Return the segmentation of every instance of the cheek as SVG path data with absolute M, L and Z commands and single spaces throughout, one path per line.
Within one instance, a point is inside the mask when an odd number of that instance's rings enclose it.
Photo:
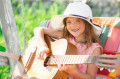
M 69 31 L 70 30 L 70 26 L 66 26 L 67 30 Z
M 79 26 L 82 31 L 85 31 L 85 25 L 83 24 Z
M 85 31 L 85 25 L 83 28 L 83 31 Z

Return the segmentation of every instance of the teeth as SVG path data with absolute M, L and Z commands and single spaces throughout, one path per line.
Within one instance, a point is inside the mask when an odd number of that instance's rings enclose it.
M 78 31 L 80 29 L 74 29 L 76 30 L 71 30 L 74 32 Z

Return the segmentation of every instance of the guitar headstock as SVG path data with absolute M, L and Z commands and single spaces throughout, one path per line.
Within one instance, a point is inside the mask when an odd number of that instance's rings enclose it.
M 105 69 L 103 68 L 108 69 L 108 71 L 114 72 L 115 69 L 120 69 L 120 57 L 117 55 L 110 55 L 102 54 L 104 55 L 96 56 L 95 64 L 101 69 L 99 70 L 101 70 Z

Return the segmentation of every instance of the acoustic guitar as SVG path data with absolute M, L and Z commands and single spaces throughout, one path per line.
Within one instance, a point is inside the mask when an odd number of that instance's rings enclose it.
M 18 58 L 18 63 L 17 63 L 14 71 L 13 78 L 14 79 L 15 76 L 21 76 L 25 78 L 26 79 L 34 77 L 34 78 L 39 79 L 61 79 L 62 76 L 62 79 L 67 79 L 68 75 L 66 72 L 60 71 L 58 70 L 57 65 L 58 64 L 82 64 L 84 63 L 95 64 L 100 67 L 104 67 L 109 69 L 114 68 L 119 68 L 120 60 L 119 56 L 115 55 L 101 55 L 97 56 L 83 55 L 76 55 L 77 49 L 74 45 L 70 43 L 65 39 L 60 39 L 55 41 L 51 38 L 50 37 L 45 35 L 45 40 L 50 50 L 49 54 L 48 55 L 45 60 L 46 61 L 40 60 L 36 57 L 36 52 L 37 48 L 34 50 L 32 50 L 32 44 L 35 42 L 36 38 L 37 37 L 34 37 L 30 40 L 26 46 L 26 47 L 21 55 L 9 54 L 9 58 L 10 57 Z M 5 56 L 6 56 L 4 52 L 4 55 L 0 53 L 0 55 Z

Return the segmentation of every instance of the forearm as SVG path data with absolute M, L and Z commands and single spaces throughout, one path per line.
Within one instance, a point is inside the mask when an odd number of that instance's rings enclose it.
M 39 38 L 39 40 L 43 46 L 47 46 L 44 40 L 44 34 L 45 36 L 44 29 L 45 28 L 40 28 L 38 27 L 34 29 L 34 33 L 35 37 Z
M 71 74 L 71 75 L 77 79 L 95 79 L 92 75 L 88 74 L 81 73 L 81 72 L 76 71 Z
M 59 39 L 63 37 L 63 30 L 59 29 L 51 29 L 43 27 L 36 27 L 34 30 L 34 35 L 36 36 L 40 36 L 41 37 L 42 36 L 43 38 L 44 34 L 45 34 L 57 39 Z M 42 35 L 41 36 L 41 34 L 42 34 Z

